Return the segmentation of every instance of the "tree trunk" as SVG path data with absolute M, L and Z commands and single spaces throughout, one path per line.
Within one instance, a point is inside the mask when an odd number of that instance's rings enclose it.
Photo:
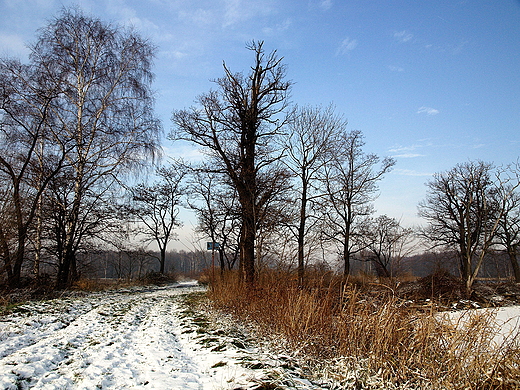
M 14 264 L 10 260 L 9 262 L 12 267 L 12 272 L 10 278 L 8 279 L 8 283 L 11 288 L 15 288 L 20 287 L 21 279 L 21 274 L 22 266 L 24 261 L 27 233 L 27 229 L 24 227 L 18 227 L 18 238 L 17 247 L 16 251 L 14 255 Z
M 512 250 L 508 250 L 508 255 L 510 260 L 514 275 L 516 283 L 520 283 L 520 267 L 518 263 L 516 255 L 516 251 Z
M 37 210 L 36 223 L 35 242 L 34 246 L 35 246 L 34 260 L 32 272 L 34 277 L 38 278 L 40 274 L 41 251 L 42 249 L 42 231 L 43 223 L 42 212 L 43 196 L 41 196 L 38 202 Z
M 307 192 L 307 188 L 306 183 L 303 183 L 302 188 L 302 194 L 300 214 L 300 218 L 298 230 L 297 244 L 298 246 L 298 283 L 301 288 L 304 284 L 304 278 L 305 270 L 304 255 L 305 233 L 306 218 Z M 305 175 L 304 171 L 302 176 Z
M 350 274 L 350 259 L 349 242 L 348 238 L 347 238 L 343 246 L 343 250 L 344 270 L 344 278 L 346 279 Z
M 219 258 L 220 272 L 221 276 L 223 276 L 225 271 L 225 261 L 223 245 L 221 244 L 218 249 L 217 251 Z
M 21 287 L 21 271 L 25 253 L 25 239 L 20 239 L 15 255 L 14 262 L 12 265 L 12 272 L 9 279 L 8 278 L 8 283 L 11 288 L 16 288 Z M 9 273 L 9 268 L 8 271 Z
M 75 251 L 68 245 L 63 256 L 62 260 L 59 265 L 56 283 L 56 287 L 59 291 L 67 288 L 71 285 L 74 280 L 76 272 L 76 262 Z
M 11 254 L 7 240 L 7 238 L 5 235 L 4 229 L 0 226 L 0 244 L 2 252 L 2 256 L 4 259 L 4 264 L 2 268 L 2 272 L 6 271 L 8 283 L 9 282 L 11 281 L 13 277 L 13 273 L 11 261 Z
M 242 240 L 241 245 L 241 261 L 243 274 L 243 278 L 247 286 L 251 287 L 254 285 L 256 277 L 255 272 L 255 247 L 256 233 L 254 216 L 250 217 L 250 211 L 248 215 L 244 215 Z
M 166 248 L 165 246 L 160 248 L 160 273 L 163 274 L 165 273 L 165 258 Z

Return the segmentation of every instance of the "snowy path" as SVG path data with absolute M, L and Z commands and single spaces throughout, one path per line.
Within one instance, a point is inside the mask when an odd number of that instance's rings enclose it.
M 220 332 L 214 332 L 217 337 L 205 334 L 194 324 L 202 322 L 196 313 L 187 314 L 183 299 L 189 293 L 201 289 L 195 286 L 179 288 L 171 286 L 146 289 L 120 290 L 115 292 L 93 294 L 83 298 L 65 299 L 24 305 L 14 313 L 0 318 L 0 389 L 209 389 L 248 388 L 262 372 L 252 370 L 242 363 L 254 355 L 238 342 Z M 303 381 L 298 388 L 310 388 Z

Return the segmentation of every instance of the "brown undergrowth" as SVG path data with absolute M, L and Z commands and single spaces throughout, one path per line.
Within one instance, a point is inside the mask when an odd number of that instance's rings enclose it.
M 293 276 L 282 272 L 268 271 L 259 275 L 255 288 L 247 288 L 240 282 L 237 273 L 230 273 L 212 282 L 208 295 L 217 308 L 253 325 L 258 331 L 269 337 L 285 341 L 294 354 L 304 358 L 314 366 L 321 367 L 320 374 L 341 383 L 343 388 L 464 389 L 520 389 L 520 352 L 518 330 L 504 339 L 499 346 L 492 342 L 497 332 L 493 312 L 467 312 L 456 321 L 451 321 L 439 314 L 433 304 L 426 310 L 410 303 L 410 297 L 403 297 L 395 293 L 395 284 L 353 279 L 345 283 L 329 274 L 308 276 L 305 287 L 299 287 Z

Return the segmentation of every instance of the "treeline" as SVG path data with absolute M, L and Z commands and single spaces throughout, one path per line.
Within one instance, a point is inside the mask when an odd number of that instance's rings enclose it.
M 127 251 L 99 250 L 86 253 L 82 253 L 78 255 L 78 271 L 82 278 L 89 279 L 114 279 L 124 281 L 130 281 L 143 279 L 150 275 L 156 274 L 160 273 L 160 253 L 155 251 Z M 184 277 L 199 278 L 202 272 L 207 271 L 211 269 L 211 256 L 202 251 L 195 251 L 173 250 L 166 253 L 163 273 L 169 276 L 172 280 L 180 276 Z M 49 267 L 48 272 L 43 271 L 42 275 L 52 275 L 53 269 Z
M 151 274 L 161 273 L 160 252 L 141 249 L 119 251 L 99 248 L 80 253 L 77 257 L 77 272 L 81 278 L 90 279 L 112 279 L 126 281 L 140 280 Z M 453 275 L 459 275 L 458 259 L 457 252 L 428 252 L 406 256 L 398 263 L 393 263 L 391 271 L 398 279 L 407 280 L 447 271 Z M 211 251 L 199 250 L 195 251 L 175 250 L 168 250 L 165 255 L 164 273 L 174 278 L 180 276 L 207 280 L 213 276 L 213 260 L 215 264 L 214 274 L 221 273 L 219 256 L 217 251 L 214 260 Z M 485 257 L 479 275 L 483 280 L 503 281 L 510 280 L 514 275 L 508 255 L 501 251 L 491 253 Z M 356 257 L 352 263 L 351 274 L 358 276 L 365 276 L 369 279 L 384 277 L 377 263 L 372 256 L 364 257 Z M 315 261 L 307 267 L 315 274 L 338 273 L 342 271 L 339 263 L 333 262 Z M 40 276 L 45 279 L 55 273 L 55 265 L 44 262 L 40 266 Z M 296 278 L 298 273 L 296 267 L 288 265 L 286 269 Z M 263 263 L 263 267 L 271 269 L 280 264 Z
M 396 160 L 366 152 L 363 132 L 347 130 L 347 121 L 331 107 L 297 106 L 289 102 L 292 82 L 287 80 L 286 68 L 276 51 L 265 53 L 263 42 L 251 42 L 247 47 L 254 59 L 248 73 L 233 72 L 224 63 L 224 75 L 215 81 L 215 89 L 199 96 L 193 108 L 172 111 L 172 128 L 167 137 L 173 142 L 188 142 L 202 151 L 202 162 L 190 163 L 178 159 L 159 164 L 161 125 L 154 114 L 151 88 L 154 47 L 133 31 L 110 25 L 76 10 L 65 9 L 38 34 L 27 65 L 8 58 L 0 60 L 0 244 L 1 274 L 11 288 L 19 286 L 23 275 L 37 277 L 43 272 L 51 274 L 57 288 L 65 288 L 86 273 L 118 278 L 139 277 L 145 272 L 171 273 L 172 265 L 167 249 L 180 225 L 179 207 L 193 209 L 198 219 L 197 234 L 211 245 L 211 251 L 198 252 L 194 259 L 173 260 L 173 271 L 192 273 L 211 253 L 219 271 L 238 269 L 245 286 L 254 286 L 259 271 L 268 266 L 295 272 L 299 285 L 305 285 L 308 267 L 343 273 L 345 277 L 360 270 L 391 278 L 410 271 L 405 264 L 420 246 L 441 252 L 453 252 L 457 271 L 469 289 L 493 253 L 505 253 L 515 276 L 520 282 L 517 259 L 520 219 L 518 187 L 520 170 L 517 163 L 501 168 L 480 161 L 461 164 L 447 172 L 436 174 L 427 185 L 427 197 L 418 207 L 427 224 L 424 228 L 403 227 L 397 219 L 375 213 L 373 202 L 379 194 L 378 183 L 393 167 Z M 152 173 L 155 180 L 138 182 L 138 176 Z M 152 242 L 159 251 L 153 256 L 146 250 Z

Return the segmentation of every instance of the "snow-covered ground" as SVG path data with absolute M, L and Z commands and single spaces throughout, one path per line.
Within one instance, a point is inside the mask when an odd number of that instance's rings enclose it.
M 193 282 L 163 287 L 137 288 L 90 294 L 84 297 L 28 303 L 19 307 L 11 314 L 0 317 L 0 389 L 239 389 L 253 389 L 269 378 L 291 383 L 289 387 L 311 389 L 318 388 L 298 375 L 298 369 L 282 356 L 273 357 L 257 348 L 240 330 L 220 328 L 202 314 L 190 309 L 185 300 L 192 294 L 204 290 Z
M 65 297 L 54 300 L 28 303 L 18 307 L 9 315 L 0 316 L 0 389 L 199 389 L 261 389 L 274 388 L 297 389 L 322 389 L 319 385 L 306 380 L 304 371 L 293 358 L 273 351 L 281 349 L 270 344 L 265 347 L 255 339 L 249 337 L 247 331 L 225 318 L 215 318 L 214 313 L 188 303 L 205 290 L 194 282 L 160 287 L 141 287 L 89 294 L 82 297 Z M 485 310 L 493 316 L 496 328 L 501 329 L 496 336 L 497 345 L 505 338 L 514 338 L 518 334 L 520 321 L 520 306 Z M 361 374 L 354 368 L 352 380 L 346 371 L 342 384 L 322 378 L 323 388 L 347 388 Z M 442 316 L 457 324 L 463 324 L 469 312 L 447 312 Z M 374 388 L 391 388 L 374 378 Z M 328 371 L 342 368 L 332 364 Z
M 481 308 L 472 310 L 456 311 L 441 313 L 441 318 L 451 321 L 449 322 L 458 327 L 462 326 L 471 321 L 472 317 L 477 316 L 482 316 L 489 320 L 489 326 L 497 331 L 492 333 L 490 340 L 491 347 L 500 348 L 505 343 L 512 343 L 510 342 L 520 343 L 517 336 L 520 336 L 520 306 L 507 306 L 498 308 Z

